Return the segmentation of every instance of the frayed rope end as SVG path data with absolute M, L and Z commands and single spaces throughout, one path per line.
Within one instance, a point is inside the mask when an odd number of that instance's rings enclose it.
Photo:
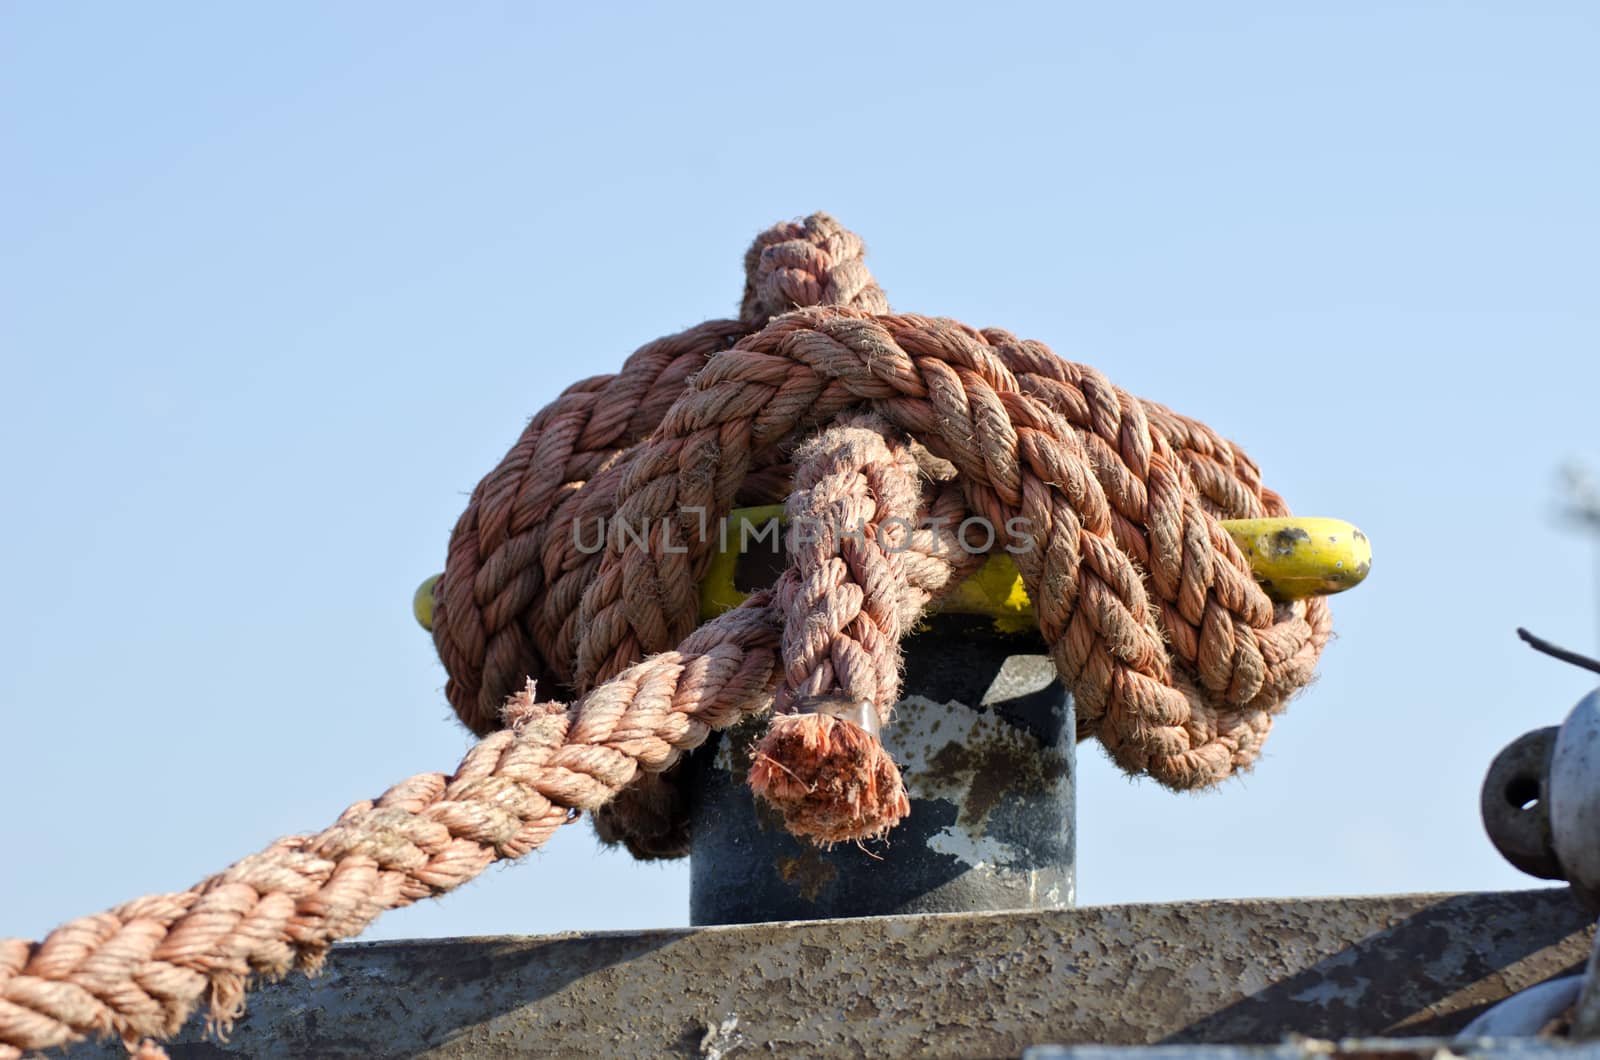
M 508 696 L 501 709 L 501 726 L 520 734 L 534 721 L 567 713 L 567 705 L 555 702 L 542 702 L 538 699 L 535 680 L 530 677 L 526 681 L 523 689 Z
M 811 712 L 776 716 L 754 754 L 747 781 L 754 793 L 779 810 L 789 831 L 824 847 L 840 842 L 859 841 L 884 835 L 910 812 L 909 801 L 898 768 L 875 734 L 860 726 L 825 713 Z

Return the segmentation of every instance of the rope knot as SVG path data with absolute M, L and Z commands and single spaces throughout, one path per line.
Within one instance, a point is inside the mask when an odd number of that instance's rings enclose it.
M 1255 762 L 1274 716 L 1309 678 L 1331 630 L 1327 605 L 1319 599 L 1273 608 L 1218 521 L 1289 514 L 1248 456 L 1202 424 L 1121 391 L 1098 372 L 1000 330 L 893 313 L 865 265 L 862 240 L 824 213 L 770 227 L 749 246 L 740 319 L 708 322 L 640 347 L 617 375 L 580 381 L 534 418 L 503 462 L 477 488 L 452 537 L 445 571 L 435 590 L 434 634 L 457 712 L 480 736 L 538 709 L 531 694 L 502 711 L 506 697 L 537 677 L 541 692 L 571 701 L 572 739 L 592 748 L 572 774 L 601 838 L 648 858 L 687 854 L 689 828 L 675 750 L 694 733 L 767 708 L 774 713 L 761 789 L 774 802 L 821 798 L 836 781 L 843 803 L 817 834 L 859 839 L 892 815 L 903 790 L 875 734 L 799 705 L 832 696 L 872 705 L 883 723 L 900 695 L 899 641 L 921 612 L 983 562 L 967 545 L 973 536 L 1012 551 L 1058 671 L 1076 700 L 1080 738 L 1098 737 L 1121 767 L 1181 790 L 1213 784 Z M 782 503 L 796 536 L 780 580 L 762 599 L 701 626 L 698 592 L 719 518 L 735 506 Z M 620 680 L 648 660 L 652 684 Z
M 745 256 L 746 285 L 741 308 L 741 320 L 755 328 L 763 327 L 771 318 L 798 308 L 817 306 L 851 307 L 869 313 L 887 313 L 888 300 L 864 264 L 865 248 L 860 238 L 825 213 L 815 213 L 801 221 L 781 223 L 760 234 Z

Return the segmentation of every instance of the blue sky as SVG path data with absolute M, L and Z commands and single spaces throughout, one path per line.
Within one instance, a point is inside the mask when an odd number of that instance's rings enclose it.
M 1213 426 L 1246 447 L 1298 511 L 1352 519 L 1375 540 L 1370 582 L 1335 603 L 1337 633 L 1316 685 L 1291 706 L 1256 773 L 1207 795 L 1182 797 L 1121 777 L 1093 744 L 1080 747 L 1080 900 L 1086 902 L 1532 886 L 1493 853 L 1477 819 L 1478 784 L 1493 754 L 1526 729 L 1557 722 L 1593 681 L 1516 643 L 1519 623 L 1579 649 L 1599 647 L 1595 544 L 1556 522 L 1557 466 L 1570 458 L 1600 465 L 1597 279 L 1600 15 L 1576 2 L 1511 4 L 594 5 L 492 4 L 7 4 L 0 8 L 0 375 L 11 403 L 0 421 L 0 547 L 11 606 L 0 608 L 0 851 L 0 935 L 30 935 L 145 892 L 180 889 L 282 834 L 316 829 L 408 773 L 451 768 L 469 742 L 442 699 L 443 671 L 408 611 L 412 588 L 437 568 L 465 496 L 538 409 L 573 379 L 612 369 L 642 341 L 736 309 L 747 241 L 769 223 L 824 208 L 866 237 L 870 265 L 896 308 L 1009 328 Z M 526 933 L 685 923 L 687 866 L 642 866 L 598 847 L 585 825 L 451 896 L 382 918 L 370 937 Z

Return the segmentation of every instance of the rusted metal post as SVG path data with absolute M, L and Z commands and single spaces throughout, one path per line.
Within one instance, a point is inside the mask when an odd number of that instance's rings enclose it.
M 987 618 L 936 614 L 924 629 L 905 640 L 905 696 L 882 733 L 883 742 L 899 764 L 911 799 L 911 814 L 883 841 L 821 850 L 786 833 L 776 813 L 757 802 L 744 782 L 750 749 L 763 731 L 761 722 L 731 730 L 699 749 L 691 763 L 691 922 L 700 925 L 939 912 L 1070 908 L 1075 896 L 1075 729 L 1072 706 L 1038 637 L 999 633 Z

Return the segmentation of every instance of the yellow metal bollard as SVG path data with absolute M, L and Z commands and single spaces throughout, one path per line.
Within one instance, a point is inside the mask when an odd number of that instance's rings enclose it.
M 1371 568 L 1371 545 L 1365 533 L 1346 521 L 1320 517 L 1286 517 L 1221 522 L 1243 553 L 1259 583 L 1272 599 L 1283 602 L 1343 592 L 1362 582 Z M 1011 556 L 1002 551 L 992 554 L 983 565 L 942 599 L 935 613 L 982 615 L 992 618 L 999 632 L 1020 632 L 1036 625 L 1035 611 Z M 738 605 L 748 595 L 737 587 L 735 577 L 738 563 L 753 539 L 759 544 L 771 534 L 776 551 L 776 531 L 760 529 L 783 520 L 783 506 L 776 505 L 732 510 L 726 533 L 701 585 L 701 618 L 709 618 Z M 431 576 L 418 587 L 413 599 L 413 612 L 422 628 L 431 630 L 434 605 L 434 588 L 441 575 Z

